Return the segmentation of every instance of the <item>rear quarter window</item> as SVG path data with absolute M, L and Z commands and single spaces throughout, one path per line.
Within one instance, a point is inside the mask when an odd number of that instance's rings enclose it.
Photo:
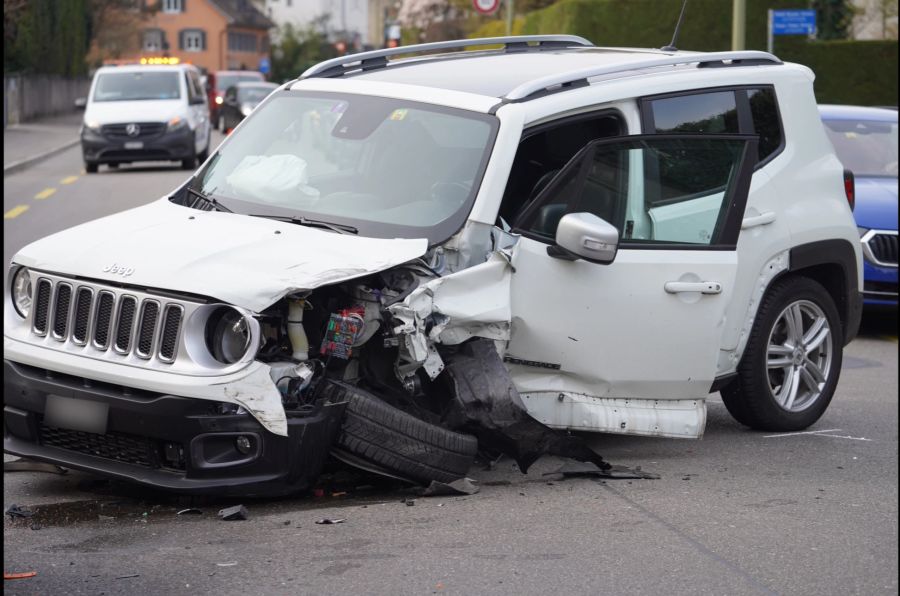
M 647 97 L 641 100 L 642 117 L 645 131 L 652 134 L 683 133 L 718 134 L 753 134 L 759 136 L 759 146 L 758 161 L 760 165 L 778 154 L 783 146 L 784 137 L 774 88 L 770 86 L 754 86 L 720 89 L 708 89 Z

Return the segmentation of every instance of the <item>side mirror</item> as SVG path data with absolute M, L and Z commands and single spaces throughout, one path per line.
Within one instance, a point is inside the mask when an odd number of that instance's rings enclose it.
M 558 225 L 556 233 L 556 247 L 550 248 L 564 249 L 563 253 L 576 256 L 597 264 L 608 264 L 614 261 L 618 247 L 619 233 L 616 228 L 601 218 L 591 213 L 571 213 L 562 217 Z M 554 257 L 552 251 L 547 251 Z
M 86 108 L 87 101 L 87 97 L 79 97 L 81 98 L 76 98 L 74 102 L 74 107 L 77 109 L 82 109 L 82 110 Z

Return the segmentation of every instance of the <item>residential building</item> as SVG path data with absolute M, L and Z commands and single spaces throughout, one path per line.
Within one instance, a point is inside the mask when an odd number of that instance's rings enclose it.
M 326 33 L 332 41 L 343 41 L 356 46 L 357 50 L 363 47 L 381 47 L 384 42 L 384 27 L 386 11 L 395 4 L 399 4 L 398 0 L 256 0 L 255 4 L 278 26 L 289 24 L 298 28 L 304 28 L 320 19 L 324 20 L 318 24 L 324 27 Z
M 138 57 L 151 57 L 162 56 L 175 57 L 210 71 L 232 69 L 259 70 L 262 59 L 269 57 L 269 30 L 274 24 L 249 0 L 146 0 L 145 5 L 156 5 L 156 10 L 142 22 L 140 52 Z

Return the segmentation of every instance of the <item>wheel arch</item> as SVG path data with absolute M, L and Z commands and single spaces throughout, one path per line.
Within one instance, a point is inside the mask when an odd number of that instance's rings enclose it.
M 833 299 L 841 320 L 843 335 L 843 344 L 847 344 L 855 338 L 859 328 L 862 311 L 862 302 L 858 284 L 858 267 L 856 253 L 851 243 L 844 239 L 830 239 L 800 245 L 790 249 L 789 269 L 773 280 L 769 287 L 787 275 L 798 275 L 814 280 L 823 286 Z

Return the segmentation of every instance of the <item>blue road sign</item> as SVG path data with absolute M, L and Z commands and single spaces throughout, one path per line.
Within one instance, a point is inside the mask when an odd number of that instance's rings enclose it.
M 259 60 L 258 70 L 264 74 L 268 74 L 271 68 L 270 63 L 268 57 L 264 57 Z
M 816 10 L 773 10 L 772 31 L 772 35 L 810 35 L 816 32 Z

